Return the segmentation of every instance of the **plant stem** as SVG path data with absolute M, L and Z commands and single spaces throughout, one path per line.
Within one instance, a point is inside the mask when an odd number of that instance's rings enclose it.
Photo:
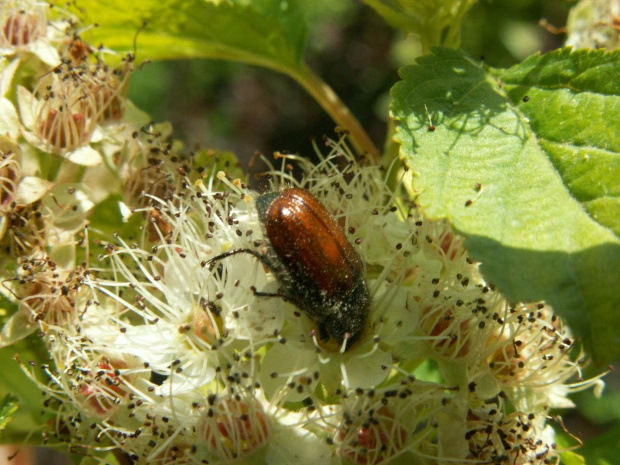
M 360 154 L 366 154 L 378 161 L 380 153 L 366 132 L 355 117 L 329 86 L 309 68 L 304 63 L 301 67 L 288 74 L 305 88 L 338 125 L 347 131 L 352 144 Z

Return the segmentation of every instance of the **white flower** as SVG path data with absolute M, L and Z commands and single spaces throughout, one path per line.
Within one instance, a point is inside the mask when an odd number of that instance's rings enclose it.
M 618 48 L 620 45 L 620 34 L 616 23 L 617 19 L 620 15 L 620 3 L 615 0 L 583 0 L 579 2 L 570 10 L 567 21 L 567 32 L 568 36 L 565 45 L 577 48 L 591 48 L 595 49 L 604 48 L 611 50 Z
M 314 425 L 328 434 L 328 443 L 333 445 L 340 456 L 347 463 L 373 464 L 386 463 L 399 457 L 407 457 L 410 463 L 415 460 L 414 455 L 424 456 L 428 447 L 436 441 L 435 416 L 442 403 L 442 390 L 440 386 L 432 386 L 423 382 L 416 381 L 411 377 L 402 377 L 398 376 L 394 383 L 383 388 L 363 390 L 359 389 L 343 392 L 337 404 L 323 411 L 320 417 L 316 415 Z
M 159 321 L 153 324 L 137 325 L 124 324 L 116 319 L 114 313 L 107 313 L 103 305 L 89 308 L 84 318 L 89 318 L 88 313 L 96 312 L 98 321 L 86 325 L 83 332 L 96 347 L 117 358 L 122 359 L 132 356 L 164 380 L 153 390 L 153 394 L 169 396 L 195 391 L 215 378 L 216 360 L 192 346 L 193 338 L 188 338 L 177 326 L 165 321 Z M 103 319 L 102 316 L 108 314 L 109 318 Z M 105 300 L 111 305 L 110 300 Z
M 53 72 L 41 80 L 33 93 L 21 86 L 18 87 L 18 100 L 22 121 L 27 130 L 23 135 L 28 142 L 44 151 L 61 155 L 78 164 L 89 166 L 101 163 L 101 155 L 87 145 L 91 140 L 95 129 L 96 119 L 92 114 L 95 103 L 91 94 L 86 92 L 79 84 L 81 77 L 77 77 L 77 81 L 60 77 Z M 87 109 L 90 104 L 91 110 Z
M 6 137 L 0 137 L 0 238 L 16 257 L 42 257 L 43 250 L 49 249 L 49 257 L 61 268 L 68 270 L 75 266 L 75 234 L 85 226 L 87 216 L 94 205 L 89 199 L 81 185 L 62 184 L 58 185 L 36 176 L 22 175 L 23 156 L 21 147 Z
M 48 3 L 30 0 L 5 0 L 0 6 L 0 55 L 6 56 L 21 52 L 29 52 L 34 54 L 42 61 L 48 65 L 55 66 L 60 63 L 60 57 L 53 43 L 58 40 L 58 31 L 64 30 L 64 25 L 59 22 L 50 27 L 48 23 L 48 18 L 50 6 Z
M 121 63 L 121 68 L 110 67 L 100 60 L 93 64 L 83 63 L 86 57 L 77 60 L 77 64 L 71 59 L 64 61 L 39 79 L 32 92 L 22 86 L 18 87 L 18 99 L 21 118 L 26 130 L 22 135 L 30 144 L 46 152 L 60 155 L 74 163 L 85 166 L 94 166 L 102 163 L 102 157 L 99 151 L 92 148 L 90 144 L 102 141 L 104 134 L 97 124 L 112 121 L 117 121 L 123 116 L 125 109 L 124 94 L 126 90 L 131 69 L 132 58 L 128 55 Z
M 488 371 L 484 376 L 491 376 L 497 387 L 497 391 L 503 390 L 520 410 L 532 412 L 543 412 L 551 408 L 568 408 L 574 406 L 573 402 L 567 397 L 569 393 L 585 389 L 601 382 L 599 376 L 587 381 L 583 381 L 582 368 L 585 361 L 582 354 L 576 358 L 570 353 L 575 343 L 569 331 L 548 305 L 542 303 L 522 304 L 511 307 L 500 300 L 497 313 L 501 324 L 495 329 L 495 334 L 488 338 L 488 346 L 485 357 L 488 365 L 479 368 Z
M 273 432 L 269 447 L 267 450 L 265 460 L 268 465 L 285 465 L 296 464 L 301 465 L 330 464 L 332 457 L 332 451 L 328 444 L 309 431 L 297 426 L 281 425 L 277 425 Z

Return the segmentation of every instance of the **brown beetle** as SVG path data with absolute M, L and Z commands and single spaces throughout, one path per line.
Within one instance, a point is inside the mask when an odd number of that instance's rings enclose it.
M 320 338 L 325 341 L 333 338 L 340 344 L 347 340 L 346 346 L 347 350 L 358 340 L 364 331 L 370 304 L 370 297 L 363 273 L 362 261 L 339 226 L 319 200 L 307 191 L 299 188 L 288 188 L 278 192 L 267 193 L 258 197 L 256 205 L 268 245 L 263 254 L 251 249 L 236 249 L 213 258 L 210 262 L 241 252 L 250 253 L 259 259 L 276 277 L 280 286 L 279 295 L 290 301 L 302 310 L 318 325 Z

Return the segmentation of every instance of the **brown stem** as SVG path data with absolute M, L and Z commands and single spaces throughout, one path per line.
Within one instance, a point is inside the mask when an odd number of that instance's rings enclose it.
M 349 139 L 357 151 L 361 154 L 367 154 L 378 161 L 380 153 L 366 132 L 355 117 L 330 87 L 315 74 L 304 64 L 301 68 L 290 74 L 296 81 L 300 83 L 331 117 L 337 124 L 349 133 Z

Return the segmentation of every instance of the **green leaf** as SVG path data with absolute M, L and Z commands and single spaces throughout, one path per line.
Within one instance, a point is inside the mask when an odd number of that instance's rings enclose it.
M 220 171 L 224 171 L 229 179 L 233 179 L 237 178 L 247 182 L 247 176 L 242 165 L 234 153 L 227 151 L 201 150 L 194 155 L 193 160 L 194 166 L 202 172 L 205 177 L 209 177 L 216 174 Z
M 617 464 L 620 453 L 620 441 L 617 440 L 620 436 L 620 424 L 615 424 L 615 426 L 611 427 L 604 433 L 598 436 L 588 439 L 577 451 L 585 460 L 588 465 L 608 465 Z
M 608 53 L 597 51 L 580 50 L 571 53 L 570 48 L 543 55 L 534 55 L 520 64 L 498 74 L 510 99 L 528 119 L 541 147 L 562 179 L 564 184 L 574 198 L 580 201 L 585 209 L 594 220 L 612 229 L 616 235 L 620 235 L 620 130 L 618 116 L 620 108 L 620 52 Z
M 108 48 L 125 51 L 132 51 L 136 40 L 139 59 L 216 58 L 239 61 L 266 66 L 277 70 L 294 69 L 299 67 L 305 41 L 306 30 L 304 18 L 296 0 L 142 0 L 128 5 L 124 0 L 78 0 L 75 8 L 83 12 L 78 14 L 87 23 L 97 23 L 98 27 L 84 33 L 84 39 L 93 44 L 103 43 Z
M 618 152 L 620 148 L 620 102 L 617 77 L 620 73 L 620 53 L 558 51 L 526 60 L 522 65 L 494 74 L 457 50 L 435 49 L 433 55 L 420 57 L 415 64 L 401 69 L 402 81 L 394 86 L 391 112 L 397 123 L 396 139 L 401 145 L 401 156 L 414 172 L 413 187 L 419 194 L 418 202 L 430 218 L 448 218 L 465 237 L 472 256 L 482 262 L 481 268 L 488 280 L 497 284 L 512 302 L 546 300 L 565 318 L 598 360 L 606 363 L 619 353 L 620 303 L 620 240 L 610 224 L 592 216 L 576 192 L 590 192 L 587 201 L 597 199 L 601 191 L 612 197 L 618 188 Z M 579 167 L 580 176 L 572 174 L 578 162 L 587 152 L 590 160 Z
M 106 240 L 111 240 L 115 232 L 126 240 L 137 241 L 140 237 L 141 229 L 144 225 L 144 215 L 141 213 L 131 215 L 127 221 L 123 221 L 120 204 L 123 199 L 119 194 L 113 194 L 97 204 L 94 208 L 90 216 L 90 228 L 97 237 Z
M 585 458 L 580 455 L 571 451 L 567 451 L 560 454 L 562 462 L 561 463 L 565 465 L 586 465 Z
M 397 28 L 409 33 L 414 33 L 422 30 L 424 17 L 429 15 L 424 14 L 426 9 L 421 9 L 424 5 L 420 3 L 411 2 L 411 5 L 395 0 L 363 0 L 371 7 L 393 27 Z
M 438 0 L 434 1 L 404 0 L 362 0 L 369 5 L 392 26 L 408 33 L 413 33 L 419 35 L 425 48 L 440 45 L 458 47 L 460 40 L 460 25 L 467 11 L 475 4 L 477 0 Z
M 7 424 L 12 420 L 12 416 L 14 412 L 18 409 L 18 398 L 11 394 L 6 394 L 2 401 L 0 404 L 0 432 L 5 429 Z
M 49 416 L 41 414 L 42 398 L 41 392 L 38 386 L 27 378 L 14 358 L 17 352 L 24 363 L 32 361 L 36 365 L 48 360 L 40 352 L 43 348 L 39 338 L 30 338 L 20 341 L 11 347 L 0 349 L 0 366 L 2 366 L 2 375 L 0 379 L 0 398 L 11 399 L 15 404 L 19 404 L 19 408 L 14 409 L 9 406 L 11 421 L 3 424 L 5 428 L 0 435 L 0 444 L 40 444 L 42 440 L 40 427 L 48 420 Z M 0 418 L 5 418 L 1 413 Z

